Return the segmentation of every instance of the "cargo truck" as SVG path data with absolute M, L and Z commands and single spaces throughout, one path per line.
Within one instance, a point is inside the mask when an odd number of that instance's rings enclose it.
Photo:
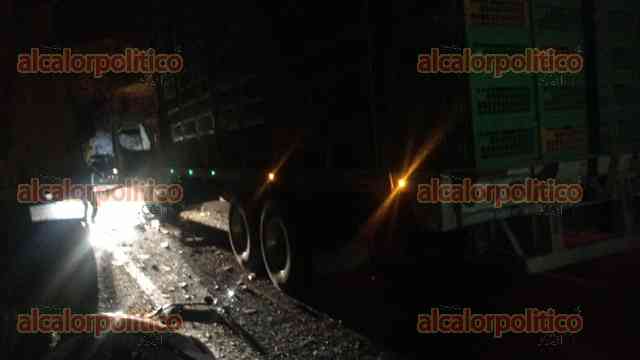
M 186 59 L 183 73 L 158 75 L 160 107 L 162 168 L 176 178 L 203 184 L 229 203 L 229 240 L 237 260 L 249 271 L 265 272 L 280 290 L 294 291 L 317 272 L 335 272 L 372 262 L 376 264 L 448 256 L 509 264 L 530 272 L 540 272 L 634 247 L 638 221 L 638 133 L 636 124 L 640 113 L 634 93 L 640 71 L 637 60 L 640 10 L 634 1 L 469 0 L 461 1 L 346 2 L 339 7 L 291 1 L 284 6 L 240 2 L 213 9 L 154 9 L 154 47 L 165 52 L 177 51 Z M 499 79 L 487 74 L 420 73 L 417 69 L 419 56 L 437 48 L 442 54 L 461 54 L 466 47 L 476 54 L 524 54 L 527 49 L 554 49 L 559 53 L 576 53 L 584 59 L 584 69 L 574 74 L 507 73 Z M 435 180 L 448 184 L 523 184 L 528 179 L 553 180 L 558 184 L 579 185 L 583 191 L 580 202 L 567 207 L 536 202 L 509 203 L 497 208 L 493 203 L 426 203 L 418 201 L 419 187 Z

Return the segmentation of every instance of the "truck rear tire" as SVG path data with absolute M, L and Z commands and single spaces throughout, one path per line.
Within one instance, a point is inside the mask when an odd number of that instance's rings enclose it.
M 237 261 L 243 268 L 249 271 L 260 274 L 264 273 L 264 265 L 260 249 L 257 227 L 255 219 L 256 217 L 252 215 L 240 201 L 233 199 L 230 204 L 228 219 L 229 221 L 229 228 L 228 233 L 230 246 Z
M 304 253 L 300 245 L 296 230 L 292 223 L 292 217 L 284 206 L 272 201 L 265 204 L 261 215 L 260 226 L 260 241 L 263 260 L 267 274 L 272 282 L 277 288 L 285 293 L 292 295 L 298 294 L 304 287 L 305 281 L 309 279 Z

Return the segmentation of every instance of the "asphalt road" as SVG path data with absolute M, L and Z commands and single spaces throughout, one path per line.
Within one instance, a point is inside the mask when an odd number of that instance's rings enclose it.
M 177 227 L 165 225 L 155 227 L 148 223 L 123 236 L 117 228 L 101 227 L 104 243 L 109 243 L 104 250 L 96 245 L 99 268 L 98 277 L 101 291 L 100 306 L 101 311 L 120 311 L 134 313 L 150 311 L 156 306 L 171 303 L 201 302 L 208 295 L 213 297 L 215 305 L 227 309 L 229 318 L 243 329 L 245 333 L 240 333 L 224 323 L 186 323 L 181 332 L 201 339 L 219 359 L 377 359 L 386 356 L 364 337 L 350 330 L 325 314 L 311 309 L 302 303 L 275 290 L 268 281 L 245 272 L 238 266 L 228 250 L 225 217 L 222 213 L 210 216 L 220 229 L 203 230 L 186 224 Z M 186 215 L 201 216 L 198 210 Z
M 209 293 L 221 301 L 232 301 L 239 322 L 268 348 L 273 356 L 297 358 L 358 359 L 371 357 L 424 358 L 440 351 L 473 357 L 510 358 L 516 354 L 530 354 L 548 358 L 579 355 L 584 358 L 606 358 L 632 349 L 635 339 L 634 326 L 638 313 L 634 306 L 640 299 L 635 279 L 640 269 L 637 252 L 608 257 L 537 276 L 512 274 L 499 266 L 483 267 L 437 261 L 415 266 L 391 266 L 315 279 L 309 290 L 298 299 L 292 299 L 276 291 L 266 279 L 249 280 L 232 258 L 227 244 L 225 203 L 220 203 L 218 208 L 207 208 L 207 212 L 189 211 L 183 213 L 182 219 L 207 218 L 204 222 L 219 229 L 203 232 L 201 227 L 192 228 L 190 220 L 179 228 L 163 227 L 158 231 L 149 228 L 129 249 L 133 262 L 150 271 L 145 272 L 172 301 L 187 301 Z M 443 312 L 460 312 L 465 306 L 477 313 L 523 314 L 525 308 L 554 309 L 557 313 L 580 314 L 584 320 L 584 330 L 576 335 L 538 334 L 511 334 L 497 340 L 490 335 L 420 334 L 416 331 L 417 315 L 438 307 Z M 241 340 L 235 348 L 224 341 L 215 347 L 221 352 L 248 348 Z M 182 290 L 181 282 L 203 286 L 201 293 L 194 288 Z M 235 294 L 233 300 L 227 296 L 231 291 Z M 155 263 L 161 271 L 153 270 Z
M 481 268 L 439 261 L 404 267 L 393 266 L 317 279 L 307 293 L 297 300 L 276 291 L 267 279 L 247 274 L 235 262 L 227 245 L 225 204 L 220 202 L 219 207 L 205 213 L 198 210 L 183 213 L 184 219 L 205 218 L 212 227 L 206 230 L 186 222 L 174 226 L 139 223 L 137 206 L 115 206 L 100 213 L 97 225 L 90 228 L 90 237 L 95 267 L 95 280 L 98 311 L 141 314 L 167 303 L 202 301 L 206 295 L 213 296 L 214 305 L 228 309 L 228 316 L 245 331 L 240 333 L 224 323 L 186 323 L 181 332 L 201 339 L 219 359 L 423 359 L 448 354 L 462 355 L 472 358 L 525 358 L 540 359 L 565 358 L 608 359 L 633 354 L 638 338 L 636 325 L 639 319 L 636 307 L 640 296 L 636 279 L 640 272 L 639 251 L 616 255 L 542 275 L 530 276 L 514 275 L 499 267 Z M 578 313 L 584 318 L 584 331 L 574 335 L 542 334 L 508 334 L 498 340 L 489 335 L 420 334 L 416 331 L 417 315 L 438 307 L 442 312 L 460 312 L 465 306 L 477 313 L 521 314 L 525 308 L 554 309 L 559 313 Z M 108 216 L 117 216 L 116 222 Z

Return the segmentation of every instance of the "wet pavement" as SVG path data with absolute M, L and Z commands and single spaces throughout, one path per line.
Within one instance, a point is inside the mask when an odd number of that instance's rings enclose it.
M 163 304 L 201 302 L 207 296 L 213 297 L 213 307 L 226 309 L 227 317 L 245 331 L 234 329 L 233 324 L 221 323 L 206 324 L 185 322 L 182 333 L 196 337 L 205 343 L 217 358 L 228 359 L 365 359 L 392 358 L 373 346 L 369 340 L 344 326 L 337 320 L 277 291 L 268 280 L 244 272 L 235 261 L 228 249 L 225 218 L 225 204 L 221 203 L 220 213 L 207 216 L 220 228 L 208 230 L 206 234 L 188 225 L 175 226 L 150 222 L 123 233 L 118 223 L 113 226 L 96 226 L 92 239 L 98 231 L 102 234 L 101 239 L 94 240 L 99 271 L 100 297 L 99 310 L 107 312 L 146 313 Z M 186 219 L 193 216 L 203 216 L 200 211 L 186 211 L 181 215 Z
M 570 358 L 602 359 L 619 358 L 633 350 L 638 338 L 637 330 L 639 293 L 636 279 L 640 271 L 640 252 L 636 251 L 604 258 L 537 276 L 511 273 L 501 266 L 477 267 L 438 259 L 409 266 L 389 266 L 314 279 L 307 292 L 294 299 L 276 290 L 266 278 L 244 272 L 233 258 L 228 245 L 226 217 L 227 203 L 219 202 L 202 210 L 197 207 L 181 212 L 180 221 L 171 225 L 142 219 L 139 204 L 113 204 L 102 209 L 95 225 L 90 227 L 89 239 L 93 250 L 98 303 L 98 311 L 144 314 L 164 304 L 200 302 L 207 296 L 213 298 L 213 308 L 225 309 L 225 321 L 189 322 L 179 332 L 199 338 L 219 359 L 423 359 L 444 353 L 475 358 L 511 359 L 515 356 L 534 359 Z M 442 312 L 459 313 L 465 306 L 477 313 L 519 314 L 526 308 L 554 309 L 558 312 L 580 314 L 584 319 L 584 331 L 574 335 L 542 334 L 509 334 L 500 339 L 484 334 L 419 334 L 416 329 L 417 315 L 438 308 Z M 50 241 L 54 233 L 41 223 L 38 230 Z M 78 282 L 66 284 L 69 289 L 81 286 Z
M 185 211 L 180 215 L 185 222 L 177 226 L 163 225 L 156 229 L 151 225 L 129 246 L 124 247 L 127 256 L 157 287 L 162 296 L 156 303 L 190 301 L 211 294 L 218 303 L 228 306 L 234 319 L 268 350 L 265 358 L 329 359 L 403 358 L 420 359 L 441 351 L 475 357 L 509 358 L 517 353 L 547 357 L 577 355 L 587 358 L 601 358 L 606 354 L 623 353 L 638 337 L 633 331 L 633 319 L 639 316 L 634 304 L 640 299 L 634 278 L 640 268 L 638 252 L 612 256 L 541 275 L 514 274 L 499 265 L 482 267 L 437 260 L 412 266 L 391 266 L 315 279 L 307 292 L 293 299 L 277 291 L 268 280 L 245 273 L 236 263 L 230 252 L 226 233 L 226 204 L 221 202 L 202 210 Z M 523 313 L 525 308 L 553 309 L 560 313 L 581 314 L 585 320 L 585 331 L 575 335 L 539 334 L 513 334 L 497 340 L 489 335 L 446 334 L 424 335 L 416 332 L 417 315 L 438 307 L 443 312 L 460 312 L 466 306 L 475 312 L 512 314 Z M 244 340 L 235 336 L 223 325 L 198 327 L 188 330 L 207 341 L 217 353 L 234 358 L 260 358 Z M 207 224 L 209 229 L 194 224 Z

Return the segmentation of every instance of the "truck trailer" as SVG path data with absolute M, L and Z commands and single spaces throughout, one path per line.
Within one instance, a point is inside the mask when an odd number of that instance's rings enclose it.
M 633 95 L 639 86 L 640 66 L 632 60 L 640 44 L 640 9 L 634 1 L 487 0 L 376 2 L 364 0 L 345 3 L 338 8 L 321 3 L 287 2 L 284 6 L 243 1 L 212 8 L 154 9 L 153 26 L 154 48 L 183 55 L 185 67 L 181 73 L 158 75 L 161 171 L 185 183 L 198 182 L 229 203 L 229 240 L 236 259 L 250 272 L 265 273 L 281 290 L 294 291 L 307 284 L 312 274 L 338 272 L 368 264 L 389 264 L 447 256 L 513 266 L 513 271 L 541 272 L 637 246 L 638 210 L 638 120 L 640 109 Z M 518 55 L 536 48 L 583 58 L 581 71 L 558 73 L 511 72 L 500 76 L 480 72 L 424 71 L 424 56 L 435 52 L 445 55 Z M 423 193 L 432 184 L 516 188 L 534 180 L 581 189 L 578 199 L 565 203 L 535 200 L 497 204 L 493 201 L 434 201 Z

